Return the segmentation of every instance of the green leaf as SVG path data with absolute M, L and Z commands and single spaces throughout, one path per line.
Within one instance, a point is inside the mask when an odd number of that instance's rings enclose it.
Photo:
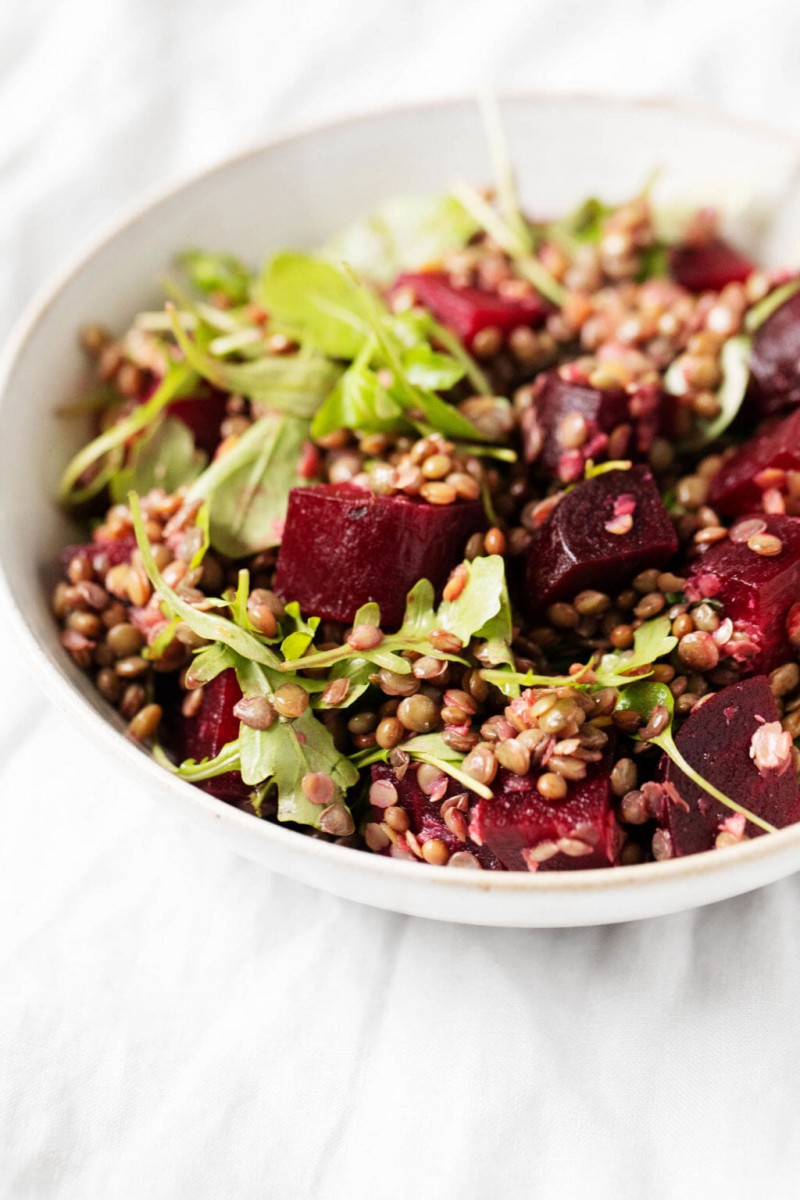
M 240 765 L 239 744 L 238 739 L 226 744 L 214 758 L 200 760 L 188 759 L 176 767 L 160 746 L 155 745 L 152 752 L 155 760 L 173 774 L 189 782 L 198 782 L 239 770 Z
M 800 290 L 800 279 L 792 279 L 768 293 L 762 300 L 749 309 L 745 316 L 744 325 L 745 331 L 751 334 L 756 332 L 773 313 Z
M 130 415 L 112 426 L 82 448 L 67 466 L 59 485 L 59 499 L 62 504 L 71 505 L 83 502 L 87 497 L 87 491 L 97 495 L 97 480 L 87 489 L 76 486 L 86 471 L 110 457 L 111 464 L 106 463 L 103 487 L 120 467 L 125 446 L 128 441 L 145 430 L 160 417 L 163 411 L 171 401 L 190 392 L 197 382 L 197 375 L 189 365 L 170 362 L 165 376 L 155 391 L 146 402 L 136 407 Z
M 190 488 L 188 501 L 202 499 L 208 502 L 211 543 L 217 551 L 233 559 L 254 554 L 280 543 L 290 490 L 299 480 L 297 468 L 303 444 L 309 435 L 308 421 L 283 415 L 261 417 L 242 436 L 236 445 L 222 457 L 215 460 Z
M 310 419 L 333 389 L 341 373 L 341 369 L 318 355 L 264 355 L 244 363 L 233 363 L 214 357 L 196 340 L 189 337 L 173 310 L 172 314 L 174 335 L 188 362 L 201 376 L 223 391 L 239 393 L 253 401 L 255 407 Z
M 308 342 L 321 352 L 333 358 L 355 359 L 363 347 L 367 334 L 357 286 L 339 267 L 315 257 L 293 252 L 284 252 L 276 255 L 267 266 L 260 288 L 261 301 L 271 316 L 294 331 L 300 340 Z
M 442 602 L 438 611 L 438 620 L 442 627 L 458 636 L 465 646 L 472 637 L 498 637 L 511 641 L 511 616 L 507 593 L 503 558 L 497 555 L 475 558 L 471 563 L 466 563 L 467 581 L 461 593 L 456 600 Z
M 214 253 L 197 250 L 187 250 L 178 256 L 177 262 L 187 273 L 194 287 L 204 293 L 223 293 L 235 305 L 243 304 L 248 300 L 251 276 L 249 271 L 239 259 L 229 253 Z
M 465 367 L 449 355 L 434 351 L 428 343 L 420 342 L 402 355 L 403 368 L 407 379 L 413 386 L 428 390 L 445 391 L 451 388 L 464 377 Z
M 207 456 L 196 448 L 191 430 L 181 419 L 168 416 L 160 420 L 141 438 L 133 444 L 127 464 L 112 479 L 110 485 L 111 498 L 116 503 L 124 503 L 128 492 L 132 490 L 143 495 L 155 488 L 161 488 L 169 494 L 190 483 L 199 475 L 207 461 Z
M 404 415 L 402 406 L 381 382 L 377 372 L 362 361 L 356 361 L 341 377 L 314 417 L 311 429 L 314 438 L 321 438 L 335 430 L 350 429 L 364 433 L 393 432 L 410 426 Z
M 631 682 L 631 672 L 636 671 L 645 666 L 652 666 L 658 659 L 666 657 L 676 647 L 678 639 L 671 633 L 671 622 L 667 616 L 659 616 L 646 621 L 635 631 L 633 648 L 628 651 L 616 651 L 603 655 L 596 670 L 598 684 L 604 687 L 622 686 Z
M 412 271 L 437 261 L 447 252 L 457 250 L 467 244 L 476 231 L 477 225 L 460 203 L 450 195 L 430 197 L 400 197 L 389 200 L 370 217 L 347 228 L 323 248 L 323 256 L 335 262 L 346 261 L 367 278 L 382 284 L 390 284 L 402 271 Z
M 228 646 L 215 642 L 198 650 L 193 659 L 190 667 L 193 680 L 197 686 L 202 686 L 211 681 L 224 671 L 235 666 L 236 656 Z
M 694 452 L 712 443 L 723 434 L 738 414 L 744 400 L 750 377 L 750 360 L 752 341 L 749 336 L 737 335 L 728 339 L 723 345 L 720 358 L 722 381 L 716 395 L 721 407 L 719 415 L 711 422 L 700 422 L 700 432 L 680 443 L 678 449 L 683 452 Z M 669 370 L 664 381 L 669 391 Z
M 281 653 L 285 659 L 301 659 L 312 642 L 322 619 L 313 615 L 307 622 L 303 620 L 298 602 L 290 602 L 285 607 L 286 617 L 294 626 L 293 631 L 285 637 L 281 645 Z
M 672 731 L 674 712 L 674 699 L 670 690 L 665 684 L 646 681 L 629 684 L 621 691 L 615 711 L 635 711 L 647 722 L 657 706 L 663 706 L 669 714 L 669 724 L 661 733 L 648 739 L 650 743 L 660 748 L 688 778 L 726 807 L 744 816 L 747 820 L 767 832 L 776 832 L 776 827 L 750 811 L 723 793 L 701 775 L 683 756 L 676 745 Z M 636 734 L 636 740 L 642 739 Z

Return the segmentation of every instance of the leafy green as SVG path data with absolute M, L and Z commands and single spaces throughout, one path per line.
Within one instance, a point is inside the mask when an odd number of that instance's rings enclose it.
M 351 659 L 361 659 L 400 674 L 410 674 L 412 664 L 401 654 L 408 650 L 442 659 L 463 662 L 463 658 L 436 649 L 427 638 L 434 629 L 443 629 L 456 635 L 465 646 L 472 637 L 483 638 L 499 647 L 511 639 L 511 618 L 502 557 L 488 556 L 464 564 L 466 583 L 457 600 L 442 602 L 438 609 L 434 609 L 434 592 L 429 580 L 420 580 L 409 594 L 403 623 L 397 632 L 386 635 L 376 648 L 355 650 L 347 644 L 327 650 L 314 652 L 282 664 L 283 671 L 326 667 Z M 376 603 L 362 607 L 354 619 L 354 624 L 379 624 L 380 612 Z M 495 661 L 508 661 L 501 656 Z
M 189 502 L 201 499 L 208 502 L 210 539 L 214 548 L 229 557 L 236 558 L 251 555 L 280 543 L 290 489 L 298 482 L 298 462 L 303 444 L 309 435 L 309 422 L 295 417 L 273 414 L 259 419 L 244 433 L 236 445 L 223 456 L 217 459 L 196 479 L 187 496 Z
M 675 742 L 672 730 L 674 711 L 674 699 L 670 690 L 665 684 L 647 681 L 630 684 L 621 691 L 615 711 L 635 711 L 648 723 L 656 707 L 664 708 L 669 717 L 669 724 L 658 734 L 647 739 L 650 743 L 659 747 L 683 773 L 697 785 L 729 809 L 742 815 L 753 824 L 768 832 L 776 832 L 775 827 L 724 794 L 696 771 L 681 754 Z
M 173 774 L 189 782 L 199 782 L 238 770 L 240 766 L 240 749 L 238 739 L 226 744 L 214 758 L 197 761 L 189 758 L 176 767 L 159 745 L 153 746 L 153 758 Z
M 362 314 L 358 285 L 337 266 L 318 258 L 294 252 L 281 252 L 269 262 L 260 285 L 260 297 L 270 316 L 293 331 L 300 340 L 308 342 L 330 357 L 351 360 L 359 355 L 367 336 L 367 329 Z
M 196 448 L 191 430 L 178 418 L 166 416 L 152 426 L 131 448 L 126 465 L 117 472 L 110 481 L 110 494 L 114 503 L 123 503 L 131 490 L 144 495 L 157 486 L 170 494 L 197 478 L 207 461 L 207 456 Z
M 221 390 L 243 394 L 257 405 L 273 411 L 280 411 L 296 417 L 311 418 L 335 385 L 341 373 L 341 368 L 318 355 L 263 355 L 247 362 L 235 363 L 215 357 L 205 349 L 201 341 L 190 338 L 173 310 L 173 333 L 188 362 L 199 374 Z
M 205 293 L 222 293 L 235 305 L 244 304 L 248 298 L 251 276 L 244 264 L 232 254 L 224 253 L 214 253 L 197 250 L 187 250 L 178 256 L 177 262 L 187 273 L 194 287 L 199 291 Z
M 236 657 L 233 651 L 227 646 L 218 642 L 214 642 L 198 651 L 192 661 L 190 668 L 192 679 L 196 686 L 202 686 L 211 681 L 224 671 L 234 666 L 236 661 Z
M 745 316 L 744 325 L 745 331 L 751 334 L 756 332 L 773 313 L 800 290 L 800 279 L 792 279 L 768 293 L 762 300 L 750 308 Z
M 197 376 L 191 366 L 170 361 L 166 374 L 157 388 L 147 401 L 135 408 L 132 413 L 92 440 L 75 455 L 66 468 L 59 485 L 59 501 L 69 506 L 81 503 L 99 491 L 98 478 L 102 479 L 103 487 L 122 466 L 125 447 L 128 441 L 148 428 L 174 399 L 189 393 L 196 384 Z M 105 463 L 99 474 L 88 487 L 77 487 L 82 476 L 92 467 Z
M 314 636 L 320 624 L 320 617 L 313 616 L 306 622 L 302 617 L 298 602 L 290 602 L 285 607 L 286 620 L 291 622 L 294 627 L 292 632 L 285 637 L 281 645 L 281 652 L 285 659 L 297 659 L 301 658 L 313 641 Z
M 595 670 L 598 684 L 603 687 L 620 687 L 630 683 L 634 673 L 640 678 L 645 675 L 643 668 L 651 668 L 645 673 L 650 674 L 653 666 L 659 659 L 667 656 L 677 644 L 678 639 L 671 633 L 671 622 L 667 616 L 658 616 L 642 623 L 635 631 L 633 648 L 628 651 L 616 651 L 603 655 L 598 666 Z
M 476 231 L 476 224 L 460 203 L 450 195 L 430 197 L 400 197 L 387 201 L 369 218 L 347 228 L 323 248 L 324 257 L 336 263 L 346 261 L 367 278 L 382 284 L 390 284 L 402 271 L 411 271 L 439 260 L 445 252 L 457 250 L 466 244 Z
M 359 358 L 344 373 L 316 414 L 311 426 L 312 437 L 321 438 L 338 429 L 353 429 L 363 433 L 391 432 L 410 425 L 404 417 L 403 408 L 381 381 L 379 373 Z

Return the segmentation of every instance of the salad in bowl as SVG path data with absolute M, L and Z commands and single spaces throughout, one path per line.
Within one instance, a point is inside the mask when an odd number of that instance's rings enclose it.
M 640 864 L 729 847 L 799 821 L 800 649 L 800 280 L 787 270 L 763 270 L 732 244 L 711 207 L 665 221 L 647 188 L 617 204 L 590 198 L 567 213 L 536 219 L 522 210 L 501 148 L 496 188 L 487 192 L 459 182 L 443 197 L 393 201 L 312 254 L 286 248 L 257 269 L 224 252 L 181 253 L 161 307 L 134 314 L 126 330 L 86 326 L 79 335 L 96 373 L 96 386 L 64 411 L 94 414 L 95 432 L 62 474 L 59 499 L 85 527 L 85 540 L 64 547 L 52 604 L 62 646 L 163 768 L 260 820 L 392 858 L 470 870 L 546 872 Z

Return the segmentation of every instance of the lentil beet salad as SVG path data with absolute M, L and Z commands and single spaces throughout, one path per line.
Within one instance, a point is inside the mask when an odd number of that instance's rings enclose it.
M 713 211 L 694 212 L 668 240 L 648 192 L 613 207 L 592 199 L 561 219 L 538 223 L 521 214 L 507 170 L 494 195 L 460 185 L 440 200 L 396 202 L 316 255 L 280 252 L 257 274 L 229 255 L 192 252 L 179 260 L 187 278 L 161 311 L 140 313 L 120 338 L 95 325 L 82 333 L 99 386 L 78 408 L 97 410 L 97 434 L 68 465 L 61 498 L 92 530 L 85 543 L 67 547 L 53 605 L 64 647 L 166 769 L 261 819 L 288 823 L 301 832 L 392 857 L 486 870 L 557 870 L 639 863 L 725 847 L 799 820 L 800 665 L 800 278 L 761 270 L 721 237 Z

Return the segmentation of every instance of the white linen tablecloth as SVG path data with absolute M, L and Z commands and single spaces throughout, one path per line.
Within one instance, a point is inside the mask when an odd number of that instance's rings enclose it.
M 0 618 L 0 1200 L 227 1200 L 234 1197 L 341 1200 L 504 1200 L 517 1197 L 784 1198 L 797 1196 L 800 1167 L 800 878 L 706 910 L 627 926 L 578 931 L 517 932 L 449 926 L 369 910 L 273 876 L 163 813 L 49 706 Z M 796 69 L 800 12 L 787 3 L 600 2 L 389 2 L 288 5 L 252 0 L 7 1 L 0 9 L 0 327 L 4 333 L 33 289 L 94 228 L 147 187 L 169 181 L 291 123 L 394 101 L 473 90 L 478 84 L 674 95 L 800 128 Z

